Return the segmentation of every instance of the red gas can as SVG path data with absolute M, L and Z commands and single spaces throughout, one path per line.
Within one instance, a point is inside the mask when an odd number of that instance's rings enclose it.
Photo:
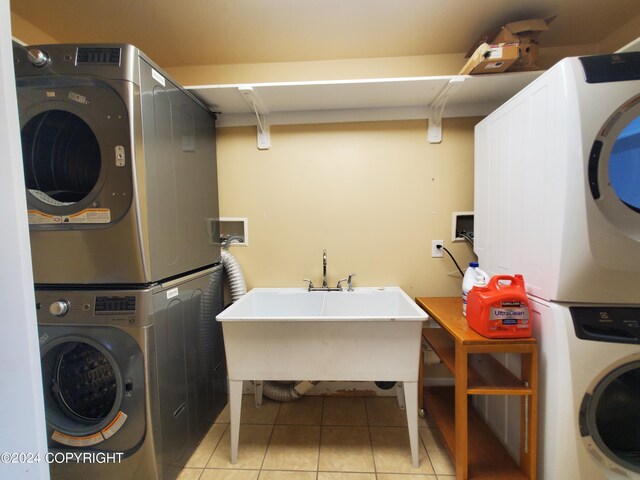
M 497 275 L 491 278 L 486 286 L 475 286 L 468 292 L 467 315 L 467 321 L 469 326 L 481 335 L 490 338 L 517 338 L 528 337 L 532 335 L 529 304 L 522 275 L 516 274 L 515 276 Z

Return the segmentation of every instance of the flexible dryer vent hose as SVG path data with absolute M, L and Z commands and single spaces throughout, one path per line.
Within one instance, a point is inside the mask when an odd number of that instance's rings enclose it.
M 221 255 L 222 263 L 229 282 L 232 303 L 234 303 L 246 293 L 246 284 L 241 266 L 236 258 L 226 250 L 222 249 Z
M 295 382 L 294 383 L 288 382 L 280 383 L 282 382 L 266 381 L 263 386 L 263 394 L 273 400 L 281 402 L 288 402 L 296 400 L 300 398 L 318 382 L 305 381 Z
M 243 271 L 238 261 L 227 249 L 230 243 L 235 240 L 241 241 L 241 237 L 229 237 L 224 243 L 221 255 L 222 265 L 229 281 L 230 290 L 232 303 L 234 303 L 247 292 Z M 263 394 L 273 400 L 281 402 L 287 402 L 299 399 L 302 396 L 318 382 L 307 381 L 280 383 L 281 382 L 265 381 L 263 387 Z

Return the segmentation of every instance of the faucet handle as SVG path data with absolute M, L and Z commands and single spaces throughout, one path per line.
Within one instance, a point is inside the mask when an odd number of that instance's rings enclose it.
M 337 283 L 336 288 L 342 291 L 342 282 L 346 282 L 349 280 L 346 278 L 341 278 Z
M 302 280 L 309 283 L 308 284 L 308 291 L 311 291 L 312 288 L 314 288 L 314 286 L 311 280 L 306 278 Z
M 352 278 L 357 275 L 354 273 L 350 273 L 347 280 L 348 284 L 348 288 L 347 291 L 352 292 L 354 291 L 352 284 Z

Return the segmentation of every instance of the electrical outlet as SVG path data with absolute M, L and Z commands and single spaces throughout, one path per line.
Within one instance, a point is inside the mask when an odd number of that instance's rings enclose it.
M 432 258 L 439 258 L 443 257 L 444 253 L 443 246 L 444 243 L 443 240 L 432 240 L 432 250 L 431 254 Z

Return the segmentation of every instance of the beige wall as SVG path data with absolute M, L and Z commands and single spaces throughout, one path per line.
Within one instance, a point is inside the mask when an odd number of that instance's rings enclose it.
M 11 15 L 11 20 L 12 36 L 16 39 L 26 44 L 38 44 L 59 43 L 52 37 L 19 16 L 12 12 Z
M 629 20 L 625 25 L 610 34 L 599 42 L 597 53 L 608 53 L 613 52 L 625 46 L 640 37 L 640 15 L 639 15 Z
M 352 272 L 356 272 L 355 284 L 359 286 L 399 285 L 411 296 L 459 295 L 461 276 L 447 274 L 456 270 L 449 258 L 431 259 L 431 239 L 442 239 L 462 265 L 474 258 L 469 244 L 450 244 L 452 211 L 471 210 L 473 205 L 473 128 L 479 119 L 445 119 L 442 144 L 428 144 L 425 121 L 385 122 L 271 127 L 271 150 L 257 151 L 255 127 L 219 128 L 218 151 L 221 216 L 249 217 L 249 247 L 232 246 L 231 251 L 242 264 L 249 287 L 303 286 L 302 277 L 311 278 L 316 285 L 321 283 L 323 247 L 328 250 L 328 277 L 331 285 Z
M 447 75 L 457 73 L 464 63 L 464 54 L 447 54 L 445 55 L 432 55 L 376 58 L 298 62 L 188 66 L 166 68 L 167 72 L 184 85 L 228 84 L 293 81 L 336 80 L 372 78 L 384 78 Z

